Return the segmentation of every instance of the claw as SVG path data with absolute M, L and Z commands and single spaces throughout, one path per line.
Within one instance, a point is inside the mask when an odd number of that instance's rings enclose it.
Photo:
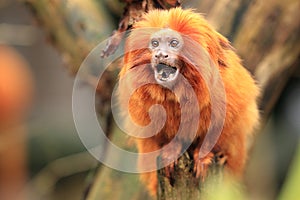
M 213 162 L 214 154 L 210 152 L 208 155 L 203 158 L 199 158 L 199 152 L 197 151 L 195 151 L 194 156 L 194 173 L 196 177 L 197 178 L 198 178 L 202 181 L 204 181 L 207 176 L 207 174 L 209 167 Z

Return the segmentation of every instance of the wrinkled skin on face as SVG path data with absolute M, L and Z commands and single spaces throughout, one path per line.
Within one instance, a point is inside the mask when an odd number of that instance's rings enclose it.
M 173 30 L 166 28 L 168 29 L 163 29 L 153 34 L 150 40 L 149 48 L 152 52 L 151 65 L 154 71 L 154 75 L 155 79 L 158 83 L 163 85 L 168 84 L 174 82 L 177 78 L 179 73 L 180 67 L 178 56 L 180 53 L 184 44 L 184 42 L 180 34 Z

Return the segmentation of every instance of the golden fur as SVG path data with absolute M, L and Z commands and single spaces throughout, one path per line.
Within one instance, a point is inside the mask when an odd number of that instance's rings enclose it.
M 149 39 L 154 32 L 162 28 L 168 28 L 178 32 L 184 36 L 188 36 L 191 40 L 184 39 L 183 55 L 188 55 L 192 58 L 198 58 L 200 64 L 205 55 L 200 51 L 196 51 L 191 41 L 195 42 L 203 48 L 208 53 L 210 58 L 217 67 L 221 76 L 224 85 L 226 96 L 226 116 L 224 126 L 220 137 L 212 151 L 214 153 L 221 152 L 227 157 L 226 170 L 240 178 L 243 173 L 247 155 L 247 139 L 253 132 L 258 123 L 259 115 L 256 101 L 259 94 L 259 90 L 249 72 L 242 66 L 239 58 L 232 49 L 227 39 L 214 30 L 201 15 L 191 10 L 182 10 L 180 7 L 168 10 L 154 10 L 145 15 L 142 20 L 135 24 L 126 44 L 126 53 L 124 59 L 124 65 L 120 73 L 120 78 L 122 81 L 126 74 L 134 69 L 134 74 L 128 76 L 128 78 L 119 85 L 120 99 L 122 109 L 128 109 L 130 114 L 131 120 L 140 125 L 145 126 L 151 122 L 148 113 L 149 108 L 155 104 L 161 104 L 167 112 L 167 119 L 165 125 L 159 133 L 152 137 L 145 139 L 137 139 L 138 152 L 142 153 L 154 151 L 169 143 L 178 131 L 181 116 L 178 98 L 184 98 L 188 99 L 190 95 L 180 83 L 176 83 L 174 89 L 178 95 L 177 97 L 169 90 L 157 84 L 151 84 L 145 85 L 139 88 L 131 95 L 129 103 L 123 101 L 128 92 L 128 88 L 133 87 L 140 80 L 147 80 L 154 83 L 153 72 L 149 66 L 151 59 L 151 51 L 147 48 L 149 43 Z M 187 62 L 182 58 L 182 65 L 180 69 L 181 74 L 187 79 L 192 86 L 197 96 L 200 110 L 200 117 L 197 135 L 192 146 L 195 148 L 190 151 L 195 151 L 199 149 L 210 125 L 211 113 L 210 96 L 203 75 L 209 75 L 209 69 L 199 66 L 195 66 Z M 152 194 L 156 194 L 157 183 L 156 172 L 142 174 L 142 180 L 144 180 L 148 188 Z M 195 125 L 188 121 L 183 121 L 190 127 Z M 148 162 L 140 159 L 139 166 Z M 207 159 L 211 161 L 211 153 Z M 211 92 L 217 93 L 220 91 L 216 90 Z

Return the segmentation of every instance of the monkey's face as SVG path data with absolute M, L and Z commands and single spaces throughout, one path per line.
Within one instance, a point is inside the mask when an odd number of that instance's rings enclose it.
M 169 84 L 177 80 L 180 68 L 180 61 L 179 57 L 178 57 L 183 46 L 183 40 L 179 33 L 170 29 L 163 29 L 153 34 L 150 39 L 149 48 L 152 54 L 151 61 L 151 65 L 154 71 L 154 75 L 155 79 L 158 83 L 163 85 L 165 84 Z

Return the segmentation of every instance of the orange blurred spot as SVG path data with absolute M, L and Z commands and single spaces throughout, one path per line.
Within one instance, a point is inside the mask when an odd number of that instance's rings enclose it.
M 27 64 L 21 56 L 12 48 L 0 44 L 0 200 L 9 200 L 11 199 L 22 200 L 26 199 L 24 195 L 20 194 L 25 186 L 27 179 L 27 160 L 26 137 L 26 121 L 25 117 L 30 106 L 33 93 L 33 83 L 29 68 Z
M 33 91 L 33 87 L 32 78 L 27 64 L 21 56 L 15 51 L 13 49 L 3 45 L 0 45 L 0 126 L 5 124 L 9 124 L 17 122 L 23 119 L 29 107 L 30 103 L 32 99 Z

